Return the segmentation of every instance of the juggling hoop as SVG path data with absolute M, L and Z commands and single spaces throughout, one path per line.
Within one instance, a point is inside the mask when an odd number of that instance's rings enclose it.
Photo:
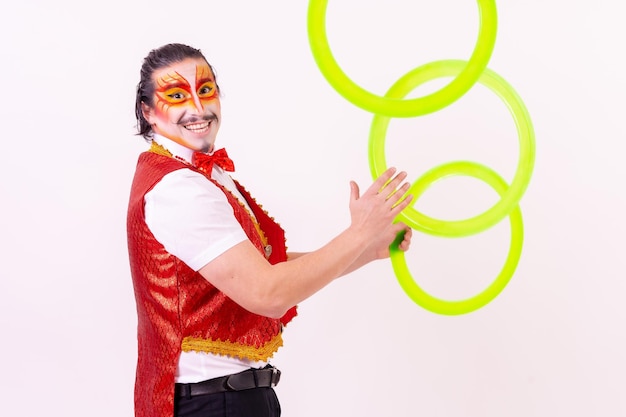
M 393 117 L 413 117 L 434 112 L 450 104 L 462 96 L 473 86 L 487 66 L 494 48 L 497 30 L 497 16 L 495 0 L 477 0 L 479 8 L 480 26 L 477 40 L 474 51 L 464 67 L 451 82 L 438 91 L 423 97 L 405 100 L 395 98 L 378 96 L 365 90 L 356 84 L 344 73 L 331 52 L 326 32 L 325 18 L 328 0 L 310 0 L 308 12 L 308 33 L 310 46 L 315 60 L 322 73 L 331 86 L 341 95 L 353 104 L 371 113 Z

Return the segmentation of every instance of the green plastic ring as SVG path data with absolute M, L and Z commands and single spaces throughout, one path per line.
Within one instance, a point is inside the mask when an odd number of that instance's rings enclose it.
M 397 243 L 391 246 L 391 260 L 395 274 L 400 285 L 404 291 L 415 303 L 432 312 L 444 315 L 460 315 L 474 311 L 484 306 L 491 301 L 503 290 L 510 280 L 516 268 L 521 255 L 523 243 L 523 224 L 520 206 L 515 206 L 509 215 L 510 221 L 510 249 L 503 268 L 495 280 L 482 292 L 465 300 L 451 301 L 437 298 L 427 293 L 415 283 L 407 266 L 404 252 L 398 249 Z M 462 175 L 474 177 L 483 180 L 495 189 L 501 196 L 506 192 L 508 187 L 505 181 L 495 172 L 489 168 L 473 162 L 462 161 L 441 165 L 431 171 L 431 176 L 436 179 L 451 175 Z
M 471 235 L 483 231 L 496 224 L 509 214 L 518 203 L 527 187 L 533 170 L 535 154 L 534 130 L 527 110 L 521 99 L 510 85 L 493 71 L 486 69 L 478 81 L 492 90 L 506 103 L 514 119 L 519 137 L 519 156 L 517 170 L 511 184 L 498 202 L 485 212 L 469 219 L 452 221 L 437 219 L 422 214 L 413 207 L 418 198 L 398 216 L 398 220 L 403 221 L 414 229 L 433 235 L 449 237 L 458 237 Z M 465 62 L 458 60 L 445 60 L 431 63 L 415 69 L 404 75 L 388 90 L 387 97 L 402 97 L 422 83 L 440 77 L 453 76 L 465 67 Z M 390 118 L 386 116 L 375 115 L 372 122 L 369 144 L 369 160 L 372 177 L 376 178 L 387 169 L 384 147 L 386 133 Z M 431 172 L 422 177 L 412 185 L 410 192 L 415 198 L 439 178 Z
M 476 82 L 488 64 L 495 45 L 497 26 L 497 14 L 495 0 L 478 0 L 480 22 L 480 26 L 476 45 L 472 54 L 465 66 L 451 82 L 438 91 L 420 98 L 403 100 L 395 98 L 377 96 L 365 90 L 353 82 L 342 70 L 333 56 L 328 41 L 325 25 L 325 17 L 328 0 L 310 0 L 308 14 L 308 36 L 311 50 L 315 60 L 323 75 L 334 89 L 347 100 L 357 106 L 371 113 L 394 117 L 413 117 L 434 112 L 443 108 L 457 100 L 468 91 Z

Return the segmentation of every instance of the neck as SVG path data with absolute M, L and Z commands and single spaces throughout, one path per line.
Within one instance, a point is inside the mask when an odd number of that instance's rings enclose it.
M 194 150 L 186 147 L 163 136 L 155 134 L 152 140 L 152 144 L 159 146 L 168 152 L 170 156 L 188 163 L 191 163 Z

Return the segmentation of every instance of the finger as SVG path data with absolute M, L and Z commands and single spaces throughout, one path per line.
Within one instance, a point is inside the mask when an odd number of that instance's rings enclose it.
M 407 196 L 407 192 L 409 191 L 410 187 L 410 183 L 405 183 L 400 185 L 391 192 L 385 196 L 385 199 L 388 204 L 393 207 L 400 201 Z
M 354 201 L 358 200 L 360 197 L 360 192 L 358 184 L 354 181 L 350 181 L 350 191 L 351 189 L 350 198 L 351 202 Z
M 397 223 L 393 223 L 391 227 L 394 232 L 394 233 L 398 233 L 402 232 L 406 236 L 407 234 L 411 235 L 412 233 L 412 229 L 402 222 L 395 222 Z
M 405 240 L 403 240 L 398 246 L 399 249 L 404 252 L 408 251 L 410 247 L 410 242 Z
M 391 167 L 381 174 L 368 189 L 365 194 L 379 194 L 382 189 L 383 189 L 393 176 L 396 172 L 396 168 Z
M 401 212 L 410 205 L 413 200 L 413 194 L 405 194 L 408 190 L 408 185 L 407 188 L 397 193 L 398 197 L 393 197 L 390 199 L 391 205 L 391 211 L 394 216 Z
M 405 232 L 404 239 L 399 246 L 403 251 L 407 251 L 409 248 L 411 243 L 412 231 L 410 228 Z
M 407 172 L 403 171 L 399 173 L 394 177 L 386 182 L 383 186 L 378 192 L 382 193 L 384 189 L 390 193 L 389 195 L 393 194 L 404 180 L 407 178 Z
M 385 200 L 389 201 L 391 205 L 393 205 L 403 198 L 410 188 L 410 183 L 406 182 L 402 184 L 400 183 L 406 179 L 406 173 L 402 173 L 397 176 L 387 185 L 386 190 L 381 190 L 382 195 L 386 195 Z
M 399 222 L 394 224 L 394 228 L 396 228 L 395 232 L 397 236 L 398 248 L 403 251 L 408 250 L 410 246 L 412 234 L 412 229 L 401 222 Z
M 409 241 L 412 234 L 412 230 L 402 222 L 397 222 L 390 225 L 390 232 L 396 237 L 393 241 L 392 246 L 401 247 L 408 239 Z
M 406 194 L 410 188 L 410 183 L 406 182 L 401 184 L 407 177 L 406 172 L 402 172 L 397 175 L 385 185 L 385 189 L 381 190 L 380 193 L 381 195 L 385 196 L 385 200 L 393 207 L 401 200 L 406 197 Z

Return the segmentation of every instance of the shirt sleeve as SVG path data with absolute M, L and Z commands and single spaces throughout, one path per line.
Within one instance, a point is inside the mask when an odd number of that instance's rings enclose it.
M 233 209 L 222 190 L 201 174 L 188 169 L 181 169 L 168 174 L 145 195 L 145 217 L 148 228 L 168 252 L 185 262 L 193 270 L 197 271 L 221 254 L 248 238 L 234 215 Z

